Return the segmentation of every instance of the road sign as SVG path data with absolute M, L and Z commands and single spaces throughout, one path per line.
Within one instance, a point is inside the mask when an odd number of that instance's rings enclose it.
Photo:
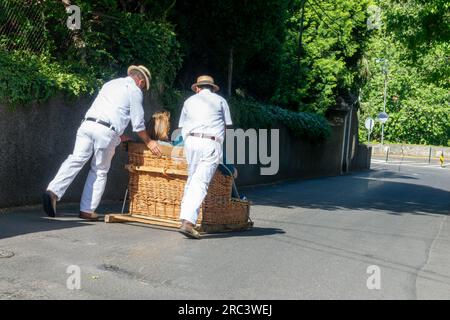
M 371 133 L 375 123 L 374 119 L 373 119 L 370 117 L 368 117 L 365 121 L 365 126 L 368 131 L 368 141 L 370 144 L 370 139 Z
M 383 124 L 387 122 L 389 117 L 387 113 L 383 112 L 380 112 L 377 117 L 378 121 L 382 123 Z
M 368 131 L 372 131 L 373 128 L 375 123 L 374 119 L 373 119 L 370 117 L 368 117 L 365 121 L 365 127 Z

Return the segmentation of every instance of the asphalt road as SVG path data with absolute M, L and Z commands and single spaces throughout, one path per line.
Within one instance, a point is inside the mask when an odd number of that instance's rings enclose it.
M 87 223 L 76 218 L 77 207 L 70 204 L 58 209 L 64 214 L 54 220 L 44 217 L 39 208 L 9 210 L 0 214 L 0 257 L 0 299 L 3 299 L 220 299 L 450 299 L 450 224 L 448 218 L 450 210 L 450 169 L 385 165 L 381 163 L 373 163 L 373 170 L 345 176 L 290 182 L 241 190 L 254 204 L 250 213 L 256 225 L 252 231 L 209 235 L 199 241 L 185 239 L 181 234 L 168 229 L 126 224 Z M 69 290 L 65 284 L 69 276 L 66 272 L 70 265 L 79 266 L 81 273 L 81 290 Z M 120 210 L 120 204 L 103 205 L 103 213 Z M 367 283 L 369 276 L 372 284 L 380 284 L 369 290 Z M 367 269 L 380 271 L 373 274 L 367 273 Z M 379 274 L 379 282 L 373 280 Z

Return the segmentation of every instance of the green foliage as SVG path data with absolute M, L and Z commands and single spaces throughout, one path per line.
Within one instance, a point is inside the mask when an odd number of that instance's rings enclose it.
M 395 79 L 392 75 L 389 83 L 391 87 L 386 110 L 389 115 L 389 119 L 385 126 L 385 139 L 392 142 L 402 142 L 416 144 L 447 145 L 450 134 L 450 92 L 446 89 L 438 87 L 433 84 L 428 84 L 419 78 L 416 74 L 412 73 Z M 381 111 L 382 102 L 381 85 L 377 91 L 375 87 L 372 91 L 368 91 L 369 96 L 362 100 L 368 101 L 362 104 L 360 127 L 360 132 L 366 132 L 363 126 L 363 122 L 367 116 L 376 117 L 377 113 Z M 377 124 L 372 135 L 374 139 L 381 140 L 381 126 Z M 392 101 L 392 97 L 396 97 L 396 101 Z
M 140 6 L 129 4 L 125 8 L 119 5 L 119 1 L 109 0 L 92 1 L 86 0 L 77 1 L 77 5 L 81 7 L 82 17 L 81 31 L 70 31 L 66 26 L 67 14 L 61 1 L 43 1 L 29 9 L 16 0 L 6 0 L 0 4 L 0 8 L 12 10 L 19 20 L 9 20 L 7 28 L 18 32 L 0 33 L 0 50 L 2 62 L 0 66 L 0 98 L 4 103 L 17 105 L 35 101 L 44 101 L 59 91 L 74 96 L 93 93 L 95 88 L 111 78 L 125 75 L 127 67 L 132 64 L 145 64 L 152 73 L 151 91 L 159 97 L 172 83 L 181 64 L 181 56 L 179 52 L 179 45 L 172 25 L 161 19 L 155 19 L 149 14 L 141 13 Z M 164 12 L 171 8 L 163 9 L 162 3 L 157 6 L 151 1 L 145 1 L 144 7 L 157 8 Z M 41 34 L 38 39 L 33 39 L 37 34 L 33 24 L 36 20 L 39 16 Z M 44 45 L 34 46 L 30 40 L 36 41 Z M 5 16 L 1 16 L 0 21 L 7 22 Z
M 450 54 L 450 43 L 441 40 L 448 37 L 448 28 L 433 29 L 433 34 L 423 28 L 429 28 L 423 25 L 424 12 L 432 11 L 437 23 L 448 18 L 444 12 L 434 12 L 432 8 L 444 4 L 439 1 L 427 1 L 411 0 L 400 6 L 396 0 L 384 0 L 378 2 L 382 6 L 383 20 L 383 27 L 375 33 L 367 44 L 366 57 L 369 80 L 362 89 L 362 100 L 360 114 L 360 133 L 362 139 L 366 139 L 366 130 L 364 126 L 364 121 L 367 116 L 374 117 L 383 110 L 383 98 L 384 76 L 381 63 L 376 62 L 377 57 L 387 59 L 387 90 L 386 111 L 390 117 L 385 127 L 385 139 L 392 142 L 422 144 L 446 145 L 450 137 L 450 96 L 449 85 L 450 69 L 448 61 Z M 372 137 L 377 140 L 381 140 L 381 126 L 376 124 Z M 444 16 L 439 19 L 436 15 Z
M 419 47 L 424 51 L 438 43 L 445 43 L 450 41 L 450 2 L 446 0 L 380 0 L 377 2 L 385 9 L 384 14 L 387 27 L 387 31 L 395 35 L 395 37 L 408 47 L 408 52 L 414 55 Z
M 181 64 L 181 57 L 179 53 L 179 45 L 172 27 L 169 23 L 161 21 L 151 21 L 143 14 L 124 12 L 110 12 L 108 16 L 104 16 L 99 19 L 95 13 L 95 8 L 90 8 L 91 14 L 82 32 L 82 38 L 85 43 L 84 58 L 81 51 L 77 54 L 91 65 L 108 70 L 113 74 L 131 64 L 145 64 L 152 73 L 152 86 L 159 95 L 171 85 Z
M 450 131 L 450 105 L 445 108 L 436 108 L 428 103 L 419 101 L 415 99 L 411 99 L 404 102 L 404 105 L 399 112 L 393 114 L 387 130 L 386 138 L 390 141 L 406 141 L 410 143 L 422 144 L 445 145 L 447 144 Z M 409 120 L 414 118 L 414 121 Z
M 280 74 L 279 62 L 284 36 L 284 22 L 286 17 L 289 0 L 244 1 L 238 0 L 215 1 L 203 0 L 187 0 L 185 1 L 177 1 L 174 13 L 171 17 L 172 21 L 177 25 L 176 31 L 182 45 L 185 59 L 182 69 L 178 78 L 184 88 L 190 85 L 197 75 L 204 73 L 209 73 L 213 75 L 217 83 L 226 91 L 230 51 L 233 50 L 233 88 L 241 87 L 251 94 L 263 99 L 269 98 L 273 94 L 274 86 Z
M 67 14 L 61 1 L 38 1 L 2 0 L 0 6 L 0 25 L 0 103 L 16 105 L 45 100 L 60 91 L 72 97 L 93 93 L 103 81 L 124 75 L 129 64 L 146 64 L 153 73 L 152 92 L 173 114 L 177 114 L 187 93 L 172 89 L 176 78 L 177 87 L 188 88 L 199 73 L 211 73 L 225 92 L 227 82 L 229 58 L 233 52 L 233 87 L 259 99 L 232 97 L 230 103 L 236 125 L 243 128 L 266 128 L 277 122 L 285 124 L 293 134 L 311 139 L 323 139 L 329 132 L 328 124 L 321 115 L 340 98 L 353 102 L 357 92 L 361 91 L 360 113 L 362 138 L 365 138 L 364 120 L 368 116 L 374 117 L 382 110 L 384 75 L 376 58 L 384 58 L 389 61 L 388 70 L 387 111 L 391 117 L 385 128 L 385 139 L 394 142 L 447 144 L 450 138 L 450 81 L 450 29 L 449 2 L 445 0 L 307 0 L 305 6 L 301 47 L 299 41 L 303 0 L 274 0 L 260 1 L 238 0 L 217 1 L 197 0 L 178 1 L 170 0 L 80 0 L 76 2 L 82 13 L 82 26 L 80 31 L 69 31 L 66 26 Z M 373 4 L 381 6 L 382 28 L 371 30 L 367 26 L 368 7 Z M 373 139 L 380 139 L 380 126 L 376 125 Z M 256 101 L 271 101 L 267 105 Z M 15 20 L 8 18 L 14 12 Z
M 55 62 L 45 55 L 38 55 L 23 51 L 16 51 L 13 53 L 8 53 L 0 50 L 0 103 L 15 107 L 15 106 L 28 104 L 35 101 L 42 102 L 59 92 L 65 93 L 72 97 L 76 97 L 85 94 L 92 94 L 97 84 L 96 79 L 89 75 L 82 75 L 71 72 L 70 68 Z
M 38 51 L 46 46 L 47 40 L 44 30 L 44 20 L 41 15 L 41 5 L 35 1 L 9 0 L 2 0 L 0 3 L 0 46 L 12 49 L 31 49 L 34 51 Z
M 302 0 L 295 0 L 290 8 L 288 19 L 286 23 L 287 35 L 284 45 L 281 67 L 281 78 L 276 87 L 276 92 L 272 99 L 274 103 L 287 107 L 293 110 L 308 111 L 323 114 L 328 108 L 336 103 L 336 97 L 341 95 L 345 98 L 352 92 L 356 91 L 361 82 L 358 70 L 358 62 L 362 55 L 367 37 L 367 28 L 366 24 L 368 0 L 307 1 L 304 8 L 304 17 L 302 39 L 302 46 L 299 45 L 299 36 L 301 28 L 301 8 Z
M 260 103 L 254 100 L 235 97 L 229 101 L 230 105 L 230 109 L 235 127 L 246 129 L 251 128 L 257 129 L 264 128 L 271 128 L 275 122 L 286 126 L 293 135 L 300 138 L 305 138 L 314 141 L 326 139 L 330 133 L 330 128 L 327 120 L 322 116 L 316 114 L 305 112 L 295 112 L 284 109 L 277 106 Z
M 306 112 L 294 112 L 272 105 L 259 102 L 251 98 L 245 98 L 236 96 L 229 99 L 229 103 L 231 115 L 233 122 L 233 127 L 237 128 L 241 128 L 245 130 L 250 128 L 257 129 L 267 129 L 272 128 L 274 124 L 278 123 L 286 126 L 295 137 L 308 139 L 313 141 L 317 141 L 325 139 L 330 136 L 330 127 L 328 122 L 323 116 Z M 184 100 L 193 94 L 191 91 L 168 90 L 164 95 L 162 101 L 164 108 L 171 112 L 172 115 L 180 115 Z M 173 123 L 178 119 L 172 118 Z M 175 127 L 178 124 L 174 123 Z

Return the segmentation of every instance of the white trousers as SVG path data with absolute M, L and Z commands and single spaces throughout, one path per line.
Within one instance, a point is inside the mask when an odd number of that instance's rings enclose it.
M 60 201 L 69 186 L 88 160 L 92 157 L 90 169 L 81 198 L 80 211 L 90 213 L 94 213 L 99 204 L 104 191 L 111 162 L 114 155 L 116 146 L 120 143 L 120 138 L 117 133 L 103 125 L 88 121 L 82 123 L 77 132 L 76 140 L 73 152 L 62 164 L 54 179 L 50 183 L 46 189 L 55 193 Z
M 200 207 L 207 193 L 209 184 L 216 170 L 220 161 L 222 150 L 221 143 L 209 139 L 197 137 L 188 136 L 184 144 L 186 158 L 188 165 L 188 179 L 185 187 L 184 194 L 181 205 L 180 219 L 186 220 L 196 225 Z

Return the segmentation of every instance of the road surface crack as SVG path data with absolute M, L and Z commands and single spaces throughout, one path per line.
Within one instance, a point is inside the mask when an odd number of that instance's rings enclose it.
M 445 224 L 447 220 L 448 216 L 445 216 L 442 220 L 441 222 L 438 230 L 428 249 L 426 254 L 426 258 L 424 262 L 417 272 L 415 277 L 414 286 L 415 290 L 414 291 L 414 299 L 417 300 L 418 294 L 417 295 L 418 290 L 417 285 L 417 281 L 420 276 L 421 272 L 426 272 L 431 273 L 430 271 L 426 271 L 424 270 L 428 265 L 435 246 L 436 240 L 440 237 L 443 227 Z

